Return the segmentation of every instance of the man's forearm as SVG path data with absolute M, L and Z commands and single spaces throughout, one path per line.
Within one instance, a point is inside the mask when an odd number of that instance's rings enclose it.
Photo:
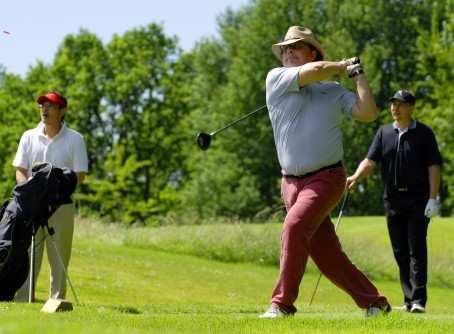
M 367 81 L 363 73 L 354 77 L 353 79 L 355 83 L 358 97 L 358 101 L 356 106 L 361 120 L 366 121 L 374 121 L 378 116 L 379 111 L 376 105 L 374 97 Z
M 367 176 L 371 173 L 375 166 L 376 165 L 374 161 L 367 158 L 365 158 L 358 166 L 355 172 L 352 176 L 348 177 L 346 181 L 346 185 L 348 189 L 351 189 L 358 181 Z
M 366 158 L 362 161 L 361 162 L 357 168 L 357 169 L 353 175 L 354 179 L 358 181 L 371 174 L 375 166 L 375 164 L 371 162 L 372 161 Z
M 17 183 L 21 183 L 27 181 L 28 176 L 28 171 L 25 169 L 21 168 L 17 168 L 16 171 L 16 181 Z
M 438 197 L 441 177 L 440 165 L 431 165 L 433 166 L 429 166 L 428 170 L 429 178 L 430 194 L 430 198 L 434 199 Z
M 337 62 L 329 61 L 317 61 L 305 64 L 300 67 L 299 74 L 299 82 L 301 87 L 314 82 L 325 80 L 334 76 L 342 73 L 346 71 L 346 66 L 345 62 L 341 61 Z

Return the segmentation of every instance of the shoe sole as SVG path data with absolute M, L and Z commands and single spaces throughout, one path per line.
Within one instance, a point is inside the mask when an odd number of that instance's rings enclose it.
M 391 309 L 395 311 L 406 312 L 410 312 L 410 309 L 409 308 L 399 307 L 394 307 Z
M 416 309 L 412 310 L 411 309 L 410 313 L 415 313 L 420 314 L 425 313 L 425 310 L 421 310 Z

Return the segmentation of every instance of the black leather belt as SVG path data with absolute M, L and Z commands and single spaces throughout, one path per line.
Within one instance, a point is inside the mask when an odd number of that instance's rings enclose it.
M 283 175 L 284 178 L 304 178 L 308 177 L 325 170 L 341 167 L 342 165 L 342 161 L 338 161 L 337 163 L 331 165 L 325 166 L 317 170 L 307 173 L 300 175 Z

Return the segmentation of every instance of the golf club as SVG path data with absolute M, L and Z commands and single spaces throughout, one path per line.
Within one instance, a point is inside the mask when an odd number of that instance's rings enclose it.
M 346 203 L 348 198 L 349 193 L 349 189 L 347 187 L 346 190 L 344 192 L 344 196 L 342 204 L 340 210 L 335 227 L 335 231 L 337 231 L 339 225 L 344 209 Z M 317 281 L 313 292 L 309 302 L 308 306 L 311 306 L 315 296 L 318 289 L 319 284 L 322 277 L 322 273 L 320 272 L 319 276 Z
M 206 150 L 210 147 L 211 141 L 213 136 L 222 131 L 251 116 L 257 113 L 258 112 L 266 109 L 266 105 L 264 105 L 252 111 L 238 119 L 231 122 L 226 125 L 225 126 L 210 133 L 199 132 L 196 137 L 197 143 L 200 149 L 205 150 Z

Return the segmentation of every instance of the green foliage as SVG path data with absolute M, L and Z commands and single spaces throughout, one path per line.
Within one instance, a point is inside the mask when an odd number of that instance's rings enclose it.
M 182 207 L 187 211 L 193 210 L 201 219 L 216 216 L 237 217 L 252 216 L 264 205 L 260 201 L 260 193 L 258 192 L 257 179 L 249 176 L 242 166 L 237 163 L 236 155 L 226 152 L 219 152 L 219 150 L 213 150 L 210 152 L 200 152 L 195 155 L 193 175 L 197 173 L 197 176 L 193 176 L 181 193 L 182 199 Z
M 139 161 L 135 154 L 129 155 L 126 154 L 127 150 L 121 145 L 117 145 L 110 153 L 105 162 L 102 168 L 106 171 L 106 175 L 103 179 L 89 177 L 84 187 L 85 191 L 75 197 L 83 206 L 88 206 L 100 216 L 111 222 L 119 221 L 128 224 L 139 223 L 144 224 L 155 225 L 158 221 L 170 208 L 176 200 L 171 188 L 164 188 L 161 192 L 158 197 L 143 198 L 135 176 L 137 172 L 149 166 L 150 162 L 146 160 Z
M 421 119 L 433 127 L 444 159 L 443 172 L 443 194 L 444 204 L 443 211 L 444 215 L 451 215 L 454 211 L 454 153 L 452 149 L 454 142 L 454 133 L 451 128 L 454 121 L 454 8 L 454 0 L 443 2 L 438 2 L 434 4 L 432 15 L 432 25 L 430 31 L 421 32 L 418 41 L 419 56 L 417 70 L 421 78 L 417 83 L 418 91 L 423 98 L 417 106 Z
M 35 63 L 24 78 L 8 73 L 0 66 L 0 123 L 9 125 L 0 128 L 0 164 L 3 172 L 0 177 L 0 194 L 8 198 L 15 179 L 11 164 L 21 133 L 39 122 L 35 98 L 45 90 L 59 90 L 69 98 L 68 124 L 84 135 L 89 153 L 90 175 L 77 196 L 82 211 L 125 223 L 161 224 L 179 217 L 187 217 L 186 222 L 225 217 L 250 219 L 257 216 L 272 216 L 280 206 L 280 170 L 275 151 L 273 135 L 266 112 L 256 114 L 215 137 L 209 150 L 203 153 L 195 144 L 196 132 L 214 130 L 265 104 L 265 78 L 268 70 L 281 64 L 271 52 L 271 45 L 281 39 L 289 25 L 303 25 L 313 28 L 327 53 L 327 59 L 335 60 L 359 55 L 381 111 L 379 118 L 373 125 L 346 120 L 343 127 L 346 170 L 352 173 L 364 157 L 378 127 L 391 120 L 387 108 L 387 100 L 396 89 L 405 88 L 415 91 L 418 98 L 416 116 L 434 129 L 445 161 L 443 169 L 443 214 L 450 215 L 454 209 L 454 157 L 451 149 L 454 141 L 452 128 L 454 107 L 453 40 L 454 0 L 426 1 L 402 0 L 393 1 L 371 0 L 321 1 L 253 0 L 236 10 L 228 9 L 218 17 L 219 38 L 201 38 L 190 52 L 182 52 L 178 47 L 176 38 L 167 36 L 160 25 L 152 23 L 115 36 L 106 44 L 87 30 L 65 36 L 51 64 Z M 382 182 L 377 171 L 351 193 L 347 214 L 382 214 Z M 350 80 L 343 75 L 337 79 L 346 87 L 353 88 Z
M 153 23 L 146 27 L 129 31 L 122 36 L 115 36 L 107 47 L 112 71 L 112 80 L 107 84 L 106 94 L 108 105 L 109 124 L 112 125 L 114 146 L 118 144 L 123 145 L 125 152 L 125 159 L 130 155 L 135 155 L 138 161 L 148 161 L 134 172 L 135 187 L 140 197 L 130 199 L 147 201 L 151 198 L 156 199 L 160 191 L 166 187 L 171 173 L 180 169 L 181 155 L 175 148 L 179 146 L 181 141 L 179 131 L 179 119 L 186 111 L 183 105 L 167 96 L 168 91 L 174 94 L 173 79 L 175 71 L 179 69 L 173 59 L 178 56 L 174 40 L 165 36 L 161 28 Z
M 35 99 L 39 91 L 39 81 L 37 80 L 34 84 L 30 84 L 25 80 L 15 75 L 7 73 L 3 73 L 0 82 L 0 122 L 3 126 L 0 127 L 0 164 L 2 173 L 0 175 L 0 196 L 4 199 L 11 197 L 11 193 L 12 188 L 15 184 L 14 171 L 12 164 L 18 145 L 19 140 L 23 132 L 29 128 L 35 127 L 38 122 L 39 114 Z M 47 73 L 46 68 L 39 63 L 28 75 L 33 78 L 37 76 L 45 77 Z

